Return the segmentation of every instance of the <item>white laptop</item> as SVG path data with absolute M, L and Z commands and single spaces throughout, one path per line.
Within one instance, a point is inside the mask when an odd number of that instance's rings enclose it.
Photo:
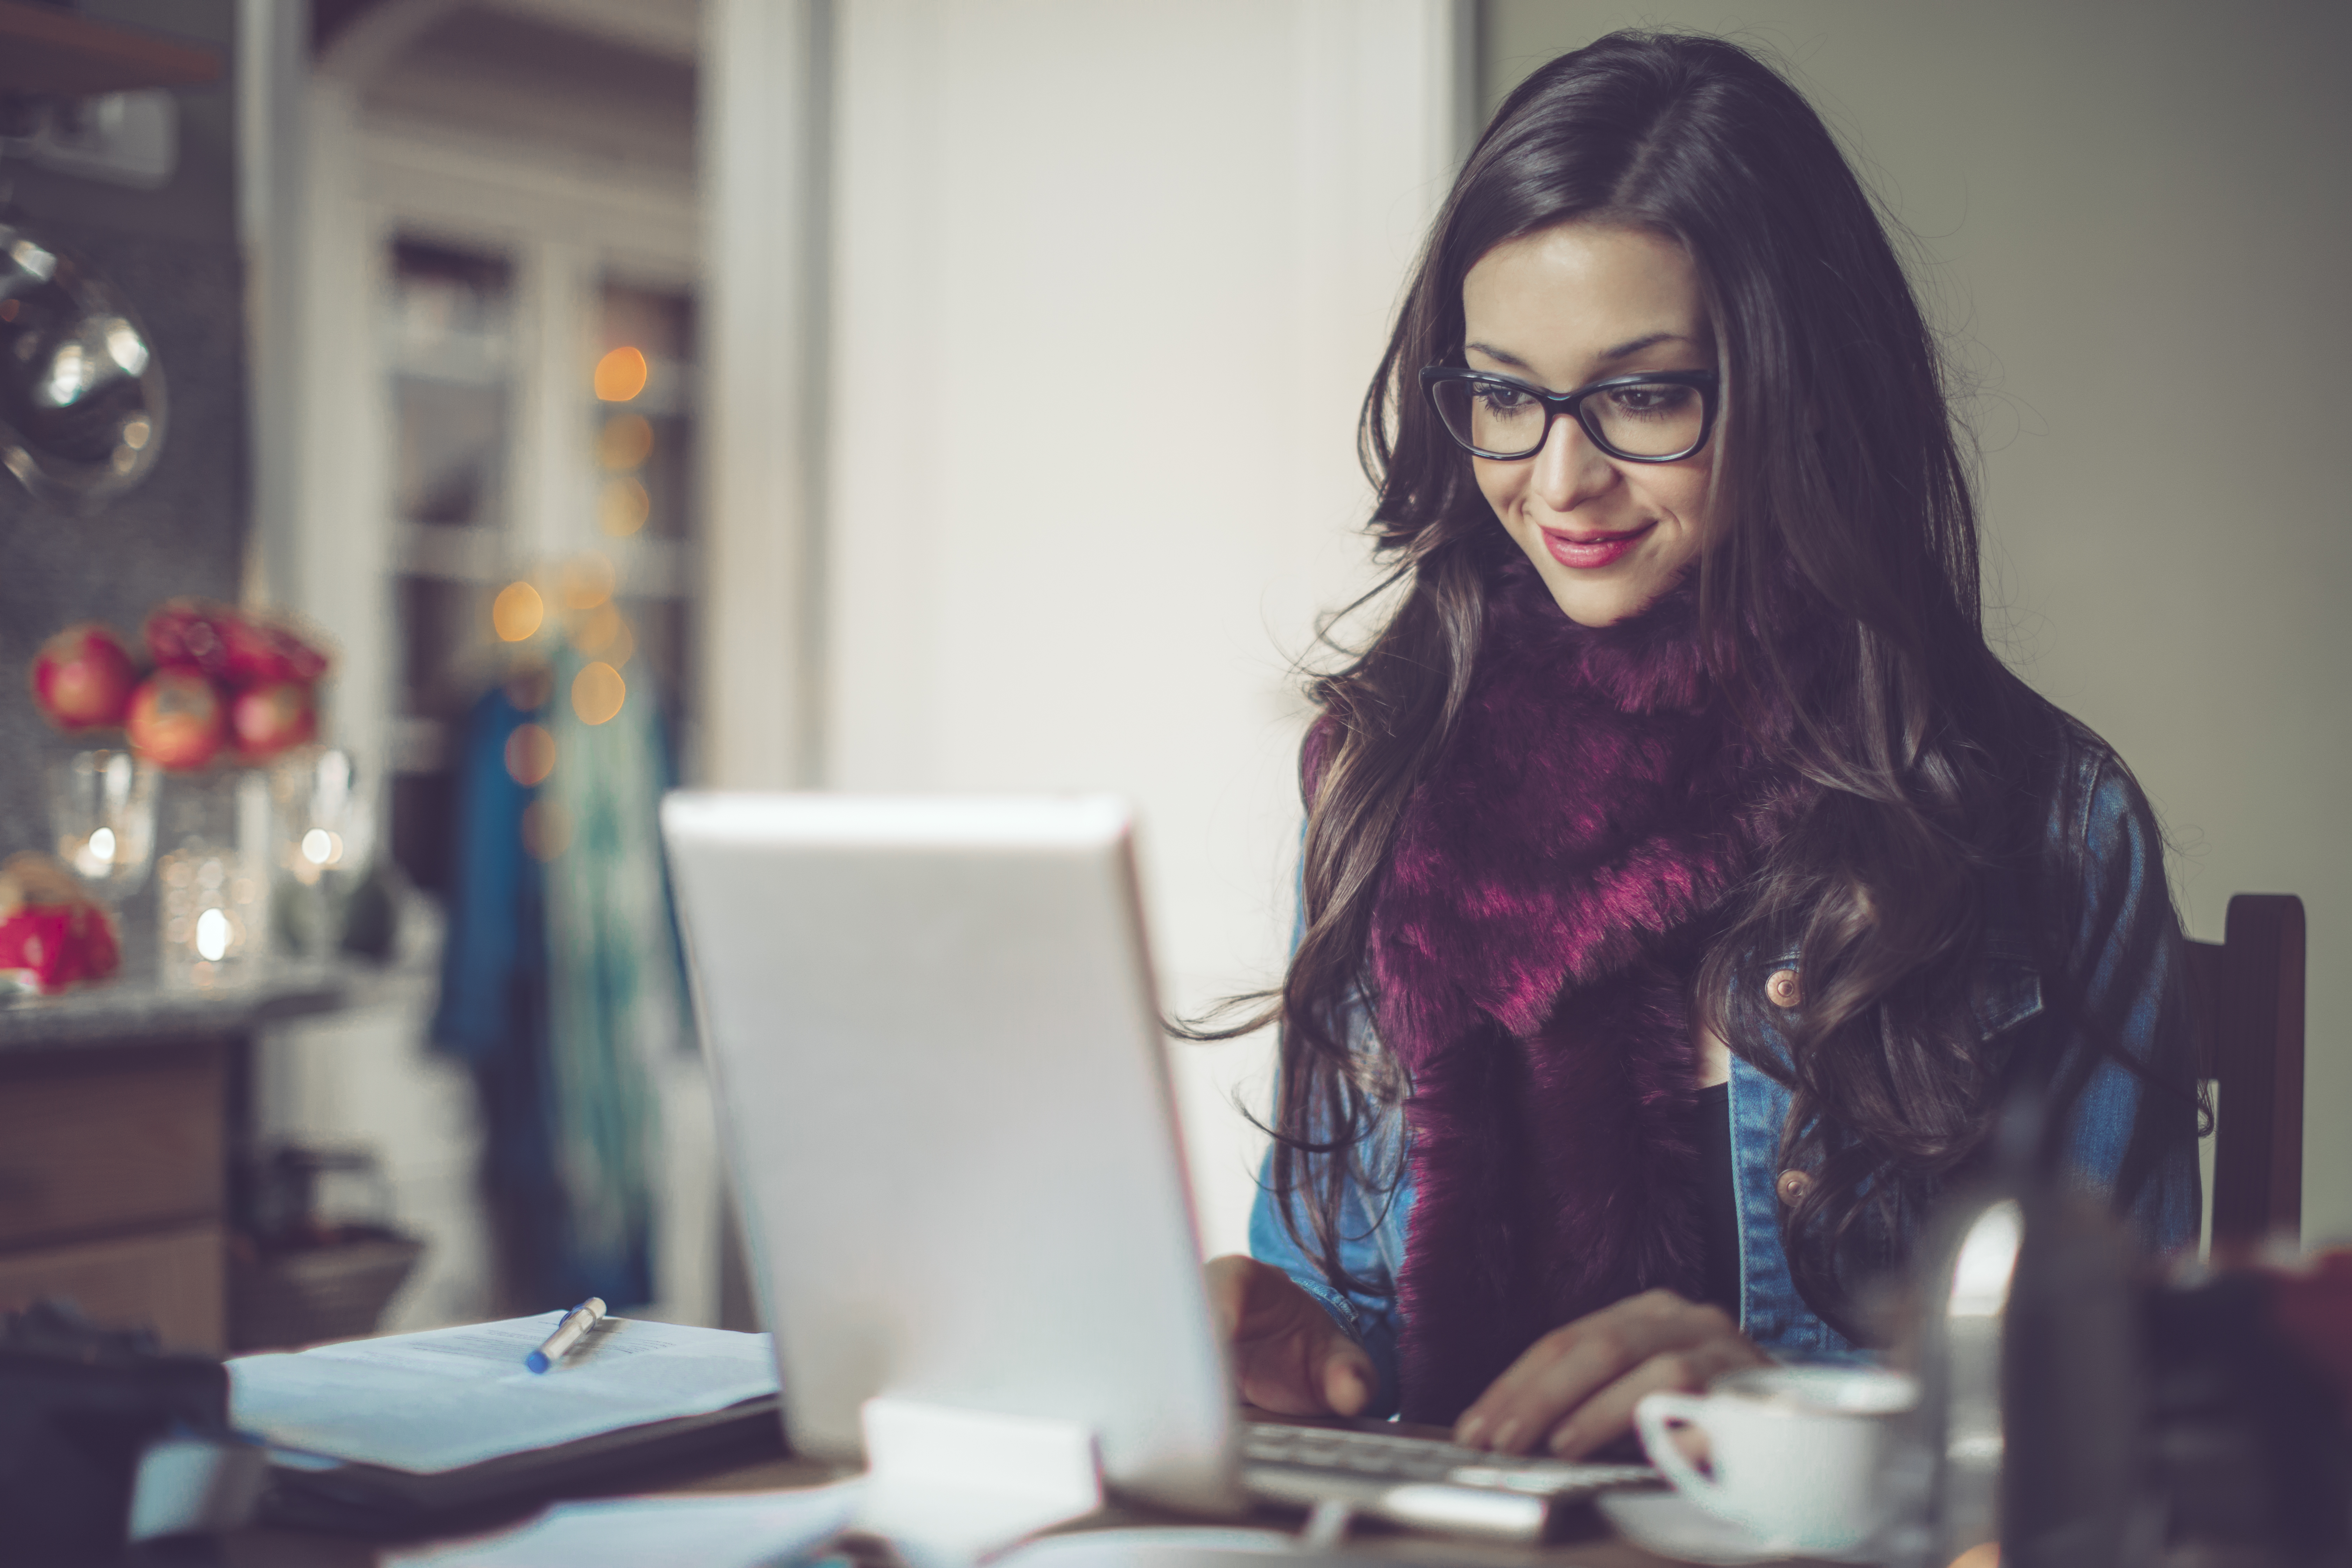
M 1307 1504 L 1328 1500 L 1417 1524 L 1523 1539 L 1538 1536 L 1564 1503 L 1647 1477 L 1645 1468 L 1501 1459 L 1369 1423 L 1298 1426 L 1243 1421 L 1204 1296 L 1140 909 L 1128 809 L 1112 797 L 956 798 L 681 794 L 664 800 L 662 825 L 763 1320 L 774 1331 L 788 1441 L 815 1457 L 858 1458 L 861 1409 L 872 1399 L 1076 1425 L 1093 1436 L 1105 1485 L 1128 1498 L 1195 1513 L 1229 1513 L 1249 1494 Z

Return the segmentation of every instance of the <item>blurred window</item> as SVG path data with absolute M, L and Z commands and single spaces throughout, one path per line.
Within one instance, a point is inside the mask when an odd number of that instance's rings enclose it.
M 528 236 L 503 250 L 394 234 L 382 331 L 388 390 L 397 702 L 394 723 L 393 852 L 411 879 L 431 891 L 445 888 L 454 847 L 457 754 L 467 713 L 488 685 L 565 637 L 581 658 L 614 663 L 630 686 L 658 700 L 675 753 L 688 744 L 697 705 L 691 658 L 695 616 L 695 302 L 690 289 L 653 285 L 605 268 L 575 279 L 583 310 L 530 310 L 518 286 L 519 262 L 550 270 Z M 574 437 L 537 435 L 524 412 L 546 400 L 581 411 Z M 577 322 L 571 344 L 531 344 L 530 328 Z M 533 614 L 499 613 L 501 593 L 529 583 Z M 520 515 L 520 478 L 536 474 L 535 515 Z M 554 387 L 555 366 L 573 366 L 578 379 Z
M 675 750 L 690 761 L 698 701 L 691 661 L 698 592 L 695 398 L 699 223 L 695 174 L 698 17 L 690 0 L 650 0 L 617 8 L 408 3 L 419 23 L 394 50 L 368 60 L 352 102 L 360 141 L 348 214 L 367 234 L 363 311 L 383 450 L 350 472 L 352 504 L 376 507 L 388 538 L 388 689 L 347 700 L 390 706 L 393 855 L 415 883 L 438 892 L 449 881 L 457 753 L 467 712 L 484 691 L 567 641 L 581 658 L 615 664 L 630 701 L 658 700 Z

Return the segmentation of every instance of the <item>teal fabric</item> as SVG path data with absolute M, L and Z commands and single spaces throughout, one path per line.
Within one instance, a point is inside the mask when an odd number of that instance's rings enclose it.
M 658 1131 L 657 1089 L 648 1067 L 653 1057 L 680 1048 L 690 1037 L 669 896 L 657 831 L 658 801 L 673 782 L 652 679 L 631 681 L 618 713 L 600 724 L 585 723 L 570 696 L 583 662 L 567 646 L 557 648 L 547 725 L 554 740 L 556 764 L 541 789 L 541 804 L 557 813 L 565 845 L 545 866 L 551 1118 L 557 1163 L 572 1204 L 573 1247 L 608 1268 L 644 1255 L 653 1225 L 651 1208 Z
M 505 1227 L 500 1271 L 534 1310 L 570 1306 L 594 1294 L 617 1310 L 651 1300 L 658 1121 L 653 1059 L 690 1041 L 679 952 L 657 835 L 656 803 L 671 781 L 669 756 L 651 679 L 634 681 L 619 713 L 600 726 L 582 722 L 569 697 L 582 660 L 558 642 L 546 651 L 555 666 L 548 704 L 537 712 L 517 708 L 503 685 L 487 690 L 469 716 L 459 759 L 458 851 L 452 875 L 441 994 L 430 1032 L 436 1047 L 472 1068 L 485 1126 L 484 1183 L 492 1198 L 524 1223 Z M 508 770 L 508 742 L 519 726 L 540 721 L 554 738 L 556 766 L 537 789 L 519 784 Z M 526 846 L 562 844 L 543 864 Z

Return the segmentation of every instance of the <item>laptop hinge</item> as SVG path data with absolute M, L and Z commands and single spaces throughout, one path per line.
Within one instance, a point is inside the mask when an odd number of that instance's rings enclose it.
M 1094 1432 L 1076 1423 L 944 1406 L 892 1397 L 866 1401 L 860 1414 L 868 1466 L 857 1528 L 889 1539 L 909 1561 L 927 1567 L 979 1561 L 1043 1529 L 1095 1512 L 1103 1505 L 1101 1470 Z

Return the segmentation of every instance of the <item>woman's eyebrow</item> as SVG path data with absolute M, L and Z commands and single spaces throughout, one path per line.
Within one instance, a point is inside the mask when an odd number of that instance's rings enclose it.
M 1532 370 L 1528 363 L 1517 356 L 1483 342 L 1473 342 L 1465 344 L 1465 352 L 1474 351 L 1504 364 L 1524 370 Z
M 1695 341 L 1682 334 L 1661 331 L 1647 334 L 1605 351 L 1598 357 L 1603 361 L 1612 361 L 1625 358 L 1643 349 L 1665 342 L 1690 342 Z
M 1696 343 L 1695 340 L 1685 334 L 1656 331 L 1605 350 L 1595 357 L 1599 363 L 1607 363 L 1624 359 L 1647 348 L 1668 342 Z M 1481 342 L 1465 342 L 1465 352 L 1475 351 L 1502 364 L 1530 372 L 1532 368 L 1527 361 L 1512 353 Z

